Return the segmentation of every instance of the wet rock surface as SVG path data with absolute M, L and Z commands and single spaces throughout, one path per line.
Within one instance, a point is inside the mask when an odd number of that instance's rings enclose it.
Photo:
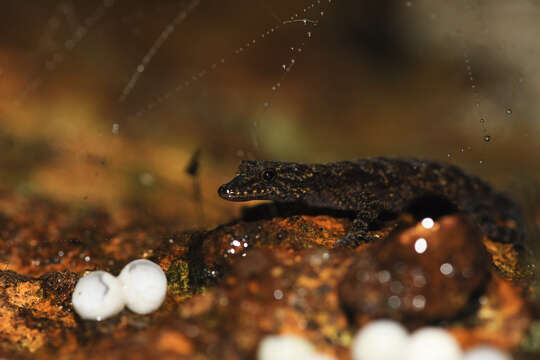
M 426 325 L 442 325 L 449 329 L 464 347 L 487 342 L 506 349 L 518 351 L 534 318 L 530 311 L 530 281 L 515 250 L 481 239 L 473 226 L 458 215 L 441 216 L 431 228 L 426 228 L 406 214 L 382 223 L 374 232 L 382 240 L 353 249 L 333 249 L 333 244 L 346 233 L 351 219 L 332 215 L 298 214 L 256 217 L 203 232 L 173 232 L 169 227 L 116 214 L 114 218 L 97 210 L 77 212 L 44 200 L 26 200 L 4 196 L 0 201 L 0 253 L 4 268 L 0 273 L 0 355 L 8 358 L 79 359 L 141 359 L 150 357 L 168 359 L 252 359 L 262 338 L 269 334 L 291 333 L 306 337 L 320 351 L 339 359 L 349 359 L 348 347 L 358 326 L 376 318 L 389 317 L 400 320 L 411 329 Z M 72 311 L 71 294 L 78 278 L 89 270 L 105 270 L 115 274 L 128 262 L 139 257 L 147 258 L 159 264 L 167 275 L 169 283 L 167 299 L 157 312 L 144 316 L 125 310 L 118 316 L 101 322 L 84 321 Z M 523 360 L 530 353 L 521 352 Z
M 352 264 L 340 285 L 340 299 L 345 309 L 362 325 L 362 319 L 377 317 L 388 317 L 406 322 L 411 325 L 418 324 L 423 325 L 430 321 L 448 320 L 465 311 L 470 300 L 482 292 L 490 274 L 489 269 L 490 265 L 487 253 L 479 239 L 478 232 L 460 216 L 442 217 L 432 228 L 426 228 L 421 224 L 402 230 L 379 242 L 369 249 L 353 257 Z

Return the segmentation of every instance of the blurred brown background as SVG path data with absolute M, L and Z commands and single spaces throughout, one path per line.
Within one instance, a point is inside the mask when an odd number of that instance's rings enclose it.
M 524 206 L 531 224 L 540 223 L 538 120 L 540 84 L 540 5 L 531 0 L 513 1 L 359 1 L 327 0 L 150 1 L 94 0 L 30 1 L 3 0 L 0 5 L 0 190 L 10 193 L 46 196 L 83 209 L 96 206 L 108 208 L 115 215 L 135 214 L 165 221 L 180 229 L 215 226 L 234 217 L 239 206 L 219 200 L 215 189 L 233 175 L 239 159 L 252 158 L 321 162 L 380 155 L 413 156 L 451 161 L 509 191 Z M 195 149 L 201 149 L 200 172 L 204 218 L 199 215 L 191 177 L 184 171 Z

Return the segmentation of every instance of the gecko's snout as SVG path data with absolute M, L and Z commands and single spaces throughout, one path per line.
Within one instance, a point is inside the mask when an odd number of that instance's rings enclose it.
M 238 191 L 237 191 L 231 183 L 221 185 L 218 189 L 218 193 L 220 197 L 226 200 L 231 201 L 243 201 L 248 200 Z
M 228 183 L 221 185 L 218 189 L 218 193 L 220 197 L 226 200 L 231 201 L 244 201 L 255 200 L 259 199 L 257 196 L 256 192 L 252 192 L 247 190 L 247 185 L 243 179 L 235 178 Z
M 221 185 L 218 189 L 218 195 L 223 198 L 227 200 L 229 200 L 232 194 L 230 189 L 224 184 L 225 185 Z

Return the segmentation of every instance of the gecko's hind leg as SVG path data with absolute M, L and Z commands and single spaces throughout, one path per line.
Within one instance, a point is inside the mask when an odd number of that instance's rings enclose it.
M 490 240 L 503 243 L 509 243 L 518 245 L 522 245 L 524 236 L 523 227 L 518 216 L 514 216 L 500 213 L 500 209 L 493 208 L 490 204 L 484 204 L 482 203 L 475 206 L 471 215 L 473 220 L 479 227 L 484 235 L 488 237 Z M 519 215 L 519 209 L 511 209 L 514 213 Z
M 377 203 L 371 203 L 369 208 L 364 209 L 360 212 L 357 215 L 353 221 L 351 227 L 346 235 L 335 243 L 333 247 L 355 247 L 363 243 L 371 242 L 377 240 L 378 238 L 369 233 L 368 229 L 370 224 L 378 217 L 381 211 L 381 206 Z

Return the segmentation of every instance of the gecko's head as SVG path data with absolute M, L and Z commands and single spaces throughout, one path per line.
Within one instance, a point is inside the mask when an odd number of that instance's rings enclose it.
M 271 161 L 242 161 L 238 168 L 236 175 L 231 181 L 223 185 L 219 188 L 218 193 L 222 198 L 232 201 L 267 200 L 290 201 L 302 200 L 306 194 L 310 191 L 309 183 L 314 174 L 315 169 L 308 165 L 294 163 L 290 163 Z

